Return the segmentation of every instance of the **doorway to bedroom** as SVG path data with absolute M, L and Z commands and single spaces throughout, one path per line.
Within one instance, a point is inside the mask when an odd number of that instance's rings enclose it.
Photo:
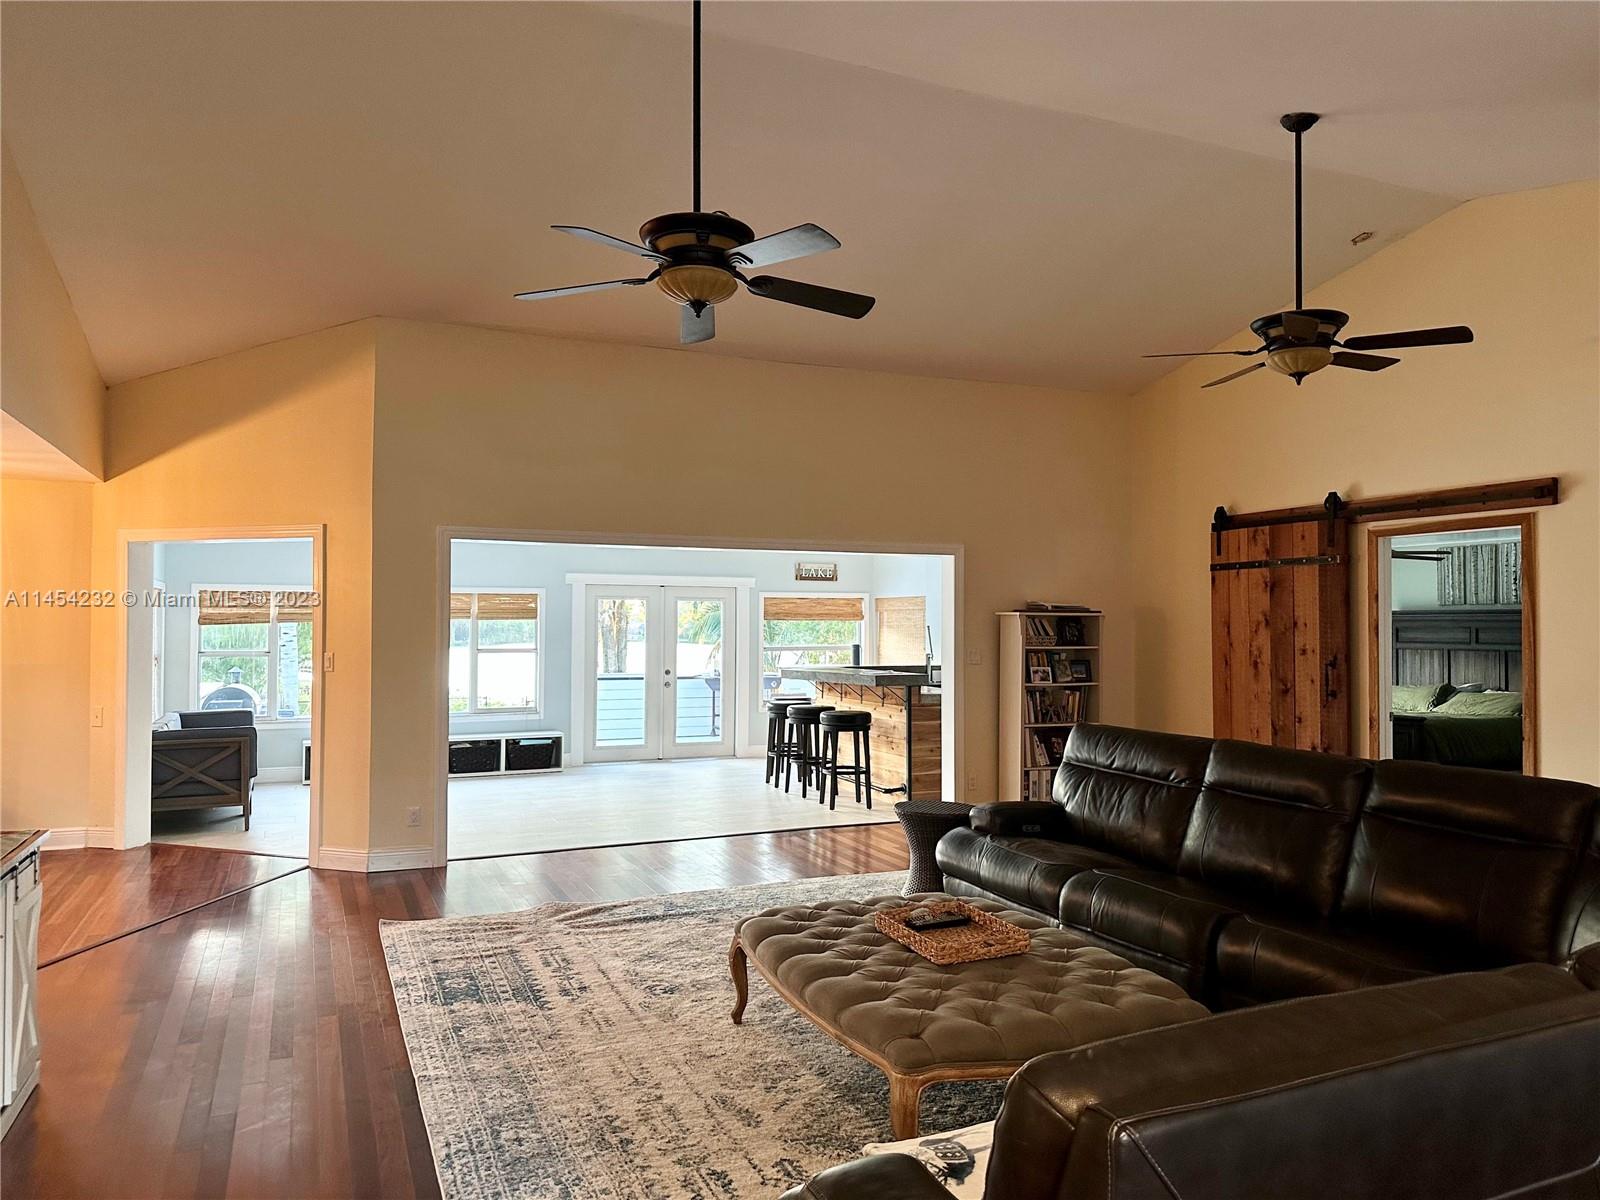
M 1531 515 L 1495 516 L 1369 530 L 1370 578 L 1374 615 L 1369 662 L 1371 713 L 1370 743 L 1375 757 L 1415 760 L 1530 774 L 1536 773 L 1536 707 L 1535 604 L 1532 594 L 1533 528 Z

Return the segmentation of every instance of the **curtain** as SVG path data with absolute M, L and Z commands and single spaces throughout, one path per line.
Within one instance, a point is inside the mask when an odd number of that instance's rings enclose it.
M 1520 577 L 1521 567 L 1520 542 L 1451 546 L 1446 548 L 1446 556 L 1437 562 L 1437 599 L 1440 606 L 1472 606 L 1519 605 L 1521 601 Z

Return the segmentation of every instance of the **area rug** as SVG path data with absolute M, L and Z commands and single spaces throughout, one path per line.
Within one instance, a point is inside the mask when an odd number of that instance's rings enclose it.
M 752 970 L 744 1024 L 733 1026 L 727 952 L 735 919 L 764 909 L 828 898 L 898 895 L 903 873 L 814 879 L 594 905 L 554 904 L 503 915 L 381 924 L 382 941 L 443 1193 L 450 1200 L 722 1200 L 773 1200 L 786 1188 L 889 1137 L 887 1084 L 880 1072 L 838 1046 L 784 1004 Z M 939 1084 L 924 1093 L 922 1127 L 933 1132 L 989 1120 L 999 1110 L 1000 1083 Z

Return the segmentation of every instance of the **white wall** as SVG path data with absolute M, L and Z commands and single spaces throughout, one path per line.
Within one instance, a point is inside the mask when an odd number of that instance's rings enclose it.
M 224 542 L 173 542 L 157 544 L 156 573 L 167 595 L 188 596 L 200 585 L 270 586 L 309 590 L 312 585 L 312 552 L 310 540 L 285 538 Z M 188 710 L 196 706 L 193 665 L 195 610 L 186 604 L 170 607 L 165 611 L 162 695 L 164 712 Z M 264 720 L 257 718 L 259 769 L 280 778 L 300 779 L 302 742 L 309 737 L 310 719 Z
M 539 718 L 452 715 L 451 732 L 511 730 L 532 727 L 572 732 L 570 691 L 574 658 L 571 642 L 572 590 L 567 574 L 668 575 L 754 579 L 749 629 L 752 653 L 758 652 L 760 641 L 760 596 L 765 592 L 906 595 L 925 594 L 936 646 L 942 634 L 941 560 L 935 556 L 636 547 L 457 540 L 451 554 L 451 587 L 484 590 L 500 587 L 546 589 L 540 624 L 544 662 L 544 704 Z M 835 562 L 840 578 L 834 583 L 796 583 L 793 570 L 797 561 Z M 765 729 L 755 689 L 746 687 L 744 700 L 755 731 Z M 752 664 L 741 664 L 741 679 L 753 676 Z M 870 647 L 863 647 L 864 661 L 870 661 Z M 866 629 L 872 628 L 870 609 Z

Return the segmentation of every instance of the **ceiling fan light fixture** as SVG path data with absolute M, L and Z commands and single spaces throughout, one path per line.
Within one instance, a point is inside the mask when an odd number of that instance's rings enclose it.
M 667 266 L 662 268 L 655 281 L 659 289 L 680 304 L 705 304 L 714 305 L 730 298 L 737 290 L 737 281 L 732 273 L 719 267 L 695 264 Z
M 1332 362 L 1332 350 L 1327 346 L 1313 345 L 1292 345 L 1269 351 L 1267 361 L 1270 368 L 1283 374 L 1299 379 L 1306 375 L 1321 370 Z

